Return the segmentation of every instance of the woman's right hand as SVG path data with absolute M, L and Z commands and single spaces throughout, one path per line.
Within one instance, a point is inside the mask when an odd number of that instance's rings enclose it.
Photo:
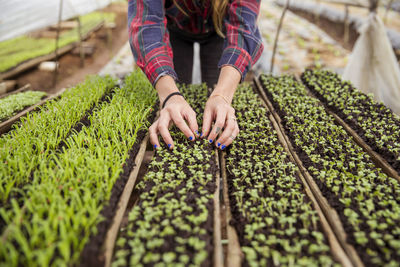
M 160 146 L 158 135 L 160 134 L 163 140 L 170 149 L 174 149 L 174 142 L 169 132 L 169 128 L 173 122 L 183 133 L 189 140 L 194 141 L 198 133 L 198 126 L 195 112 L 181 95 L 173 95 L 167 102 L 164 108 L 160 112 L 159 118 L 153 123 L 149 129 L 150 141 L 155 149 L 159 148 Z M 159 93 L 160 103 L 162 104 L 170 93 L 177 92 L 177 87 L 174 91 L 168 90 L 162 90 L 162 87 L 167 86 L 167 88 L 176 87 L 175 82 L 172 80 L 174 86 L 168 86 L 172 78 L 168 76 L 163 76 L 157 83 L 156 88 Z

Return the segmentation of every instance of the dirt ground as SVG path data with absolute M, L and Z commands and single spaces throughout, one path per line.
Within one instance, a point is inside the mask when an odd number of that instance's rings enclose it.
M 78 83 L 83 81 L 87 75 L 98 73 L 112 58 L 128 40 L 127 25 L 127 4 L 122 2 L 114 3 L 102 10 L 106 12 L 112 12 L 116 14 L 115 19 L 116 27 L 111 30 L 111 38 L 107 39 L 107 30 L 104 26 L 99 30 L 91 35 L 85 42 L 95 45 L 95 51 L 93 55 L 86 57 L 84 67 L 81 67 L 80 59 L 79 55 L 74 55 L 70 52 L 62 56 L 59 61 L 59 69 L 56 86 L 53 86 L 54 73 L 50 72 L 40 71 L 37 67 L 29 70 L 11 79 L 16 79 L 19 87 L 29 83 L 31 84 L 33 89 L 53 93 L 63 88 L 73 86 Z

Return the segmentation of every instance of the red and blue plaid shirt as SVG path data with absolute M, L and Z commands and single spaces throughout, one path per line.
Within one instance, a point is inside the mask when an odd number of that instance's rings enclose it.
M 183 13 L 173 4 L 169 7 L 165 8 L 165 0 L 130 0 L 128 10 L 129 39 L 132 51 L 138 66 L 144 71 L 153 86 L 161 76 L 169 75 L 176 79 L 178 78 L 173 66 L 173 54 L 169 39 L 169 34 L 167 28 L 167 17 L 171 21 L 182 31 L 194 34 L 205 34 L 215 30 L 212 19 L 212 15 L 211 0 L 197 0 L 193 1 L 177 0 L 177 4 L 186 9 L 189 16 Z M 256 22 L 260 7 L 260 0 L 230 0 L 227 9 L 226 15 L 224 20 L 225 34 L 224 48 L 218 66 L 221 67 L 227 65 L 235 67 L 242 75 L 242 81 L 250 67 L 259 59 L 263 49 L 262 40 Z

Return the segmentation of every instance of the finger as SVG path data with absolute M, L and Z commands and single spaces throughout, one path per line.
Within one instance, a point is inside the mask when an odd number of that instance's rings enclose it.
M 221 140 L 221 145 L 220 147 L 222 150 L 226 148 L 227 147 L 232 144 L 232 143 L 237 137 L 239 133 L 239 127 L 238 127 L 236 122 L 235 121 L 235 125 L 234 129 L 230 135 L 222 141 Z
M 216 143 L 217 147 L 221 147 L 222 149 L 222 145 L 223 145 L 227 146 L 227 142 L 228 142 L 233 133 L 236 128 L 237 122 L 231 117 L 233 116 L 228 116 L 227 120 L 226 121 L 225 127 L 223 132 L 217 140 Z
M 164 117 L 160 118 L 158 125 L 158 130 L 169 149 L 173 149 L 174 145 L 173 140 L 168 130 L 169 126 L 171 120 L 169 116 L 162 116 Z
M 196 113 L 191 109 L 185 113 L 184 116 L 184 117 L 188 123 L 190 128 L 192 132 L 196 134 L 196 136 L 199 136 L 198 127 L 198 125 L 196 117 Z
M 158 120 L 149 127 L 149 133 L 150 141 L 154 149 L 156 149 L 160 147 L 159 141 L 158 138 L 158 134 L 157 130 Z
M 195 138 L 193 133 L 187 125 L 185 121 L 180 113 L 176 113 L 172 115 L 172 120 L 173 120 L 175 124 L 190 141 L 194 140 Z
M 208 137 L 209 142 L 212 143 L 214 142 L 218 135 L 222 130 L 225 124 L 227 112 L 225 110 L 223 111 L 218 112 L 214 126 L 210 133 Z
M 204 137 L 208 136 L 212 123 L 212 111 L 206 106 L 203 117 L 202 133 L 201 133 L 200 137 Z

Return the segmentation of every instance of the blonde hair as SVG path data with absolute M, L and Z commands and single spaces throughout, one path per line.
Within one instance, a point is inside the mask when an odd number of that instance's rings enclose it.
M 219 35 L 224 38 L 223 27 L 223 21 L 226 11 L 226 10 L 229 0 L 211 0 L 212 8 L 212 16 L 214 27 L 218 35 Z M 177 8 L 187 16 L 189 16 L 185 10 L 179 5 L 177 4 L 176 0 L 172 0 Z M 184 0 L 185 5 L 188 11 L 188 9 L 189 9 L 187 5 L 187 0 Z

